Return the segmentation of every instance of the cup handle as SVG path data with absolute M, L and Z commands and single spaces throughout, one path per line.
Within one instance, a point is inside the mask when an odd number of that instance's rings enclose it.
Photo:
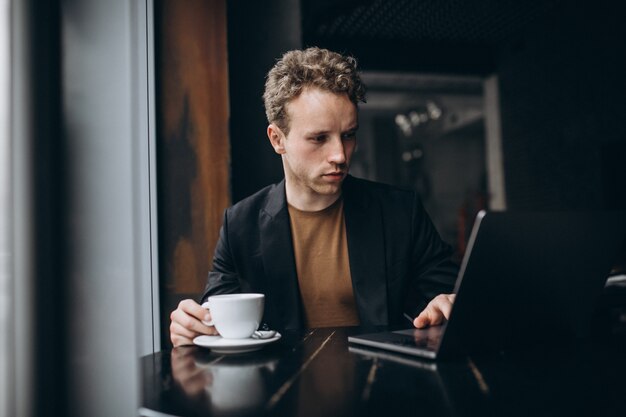
M 201 305 L 202 309 L 203 308 L 210 310 L 210 305 L 208 300 Z M 209 321 L 203 321 L 201 322 L 207 326 L 214 326 L 213 320 L 212 319 Z

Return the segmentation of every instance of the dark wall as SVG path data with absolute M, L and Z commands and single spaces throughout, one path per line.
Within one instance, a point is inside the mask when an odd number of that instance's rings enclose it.
M 529 29 L 524 41 L 510 49 L 500 62 L 499 70 L 502 130 L 507 200 L 509 209 L 580 209 L 625 208 L 626 176 L 624 166 L 626 162 L 626 126 L 622 121 L 626 108 L 626 93 L 624 48 L 626 31 L 617 12 L 603 1 L 588 4 L 584 7 L 565 1 L 535 27 Z
M 271 147 L 266 135 L 267 122 L 265 116 L 262 98 L 266 74 L 285 51 L 302 47 L 301 34 L 300 6 L 298 0 L 272 0 L 259 2 L 244 0 L 232 0 L 227 2 L 228 8 L 228 40 L 230 104 L 231 176 L 231 195 L 233 204 L 266 185 L 279 181 L 283 176 L 281 160 Z

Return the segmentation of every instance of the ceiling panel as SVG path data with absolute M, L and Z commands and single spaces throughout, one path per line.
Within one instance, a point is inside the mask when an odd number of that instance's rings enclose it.
M 558 10 L 563 0 L 514 1 L 510 0 L 475 0 L 471 1 L 453 0 L 368 0 L 364 1 L 346 0 L 302 0 L 303 39 L 306 46 L 317 45 L 353 54 L 359 57 L 364 67 L 371 70 L 384 69 L 484 74 L 493 70 L 500 51 L 513 45 L 523 39 L 524 33 L 545 16 Z

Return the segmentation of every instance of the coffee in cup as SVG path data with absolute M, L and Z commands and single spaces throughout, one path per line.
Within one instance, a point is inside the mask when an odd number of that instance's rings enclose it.
M 220 335 L 225 338 L 236 339 L 242 339 L 251 337 L 258 328 L 261 321 L 264 309 L 264 294 L 254 293 L 243 293 L 239 294 L 232 294 L 216 295 L 208 297 L 208 302 L 202 305 L 210 310 L 211 320 L 209 324 L 215 326 Z

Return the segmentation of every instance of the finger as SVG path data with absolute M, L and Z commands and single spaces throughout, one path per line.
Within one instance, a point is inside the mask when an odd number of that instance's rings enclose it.
M 444 319 L 443 315 L 440 310 L 433 306 L 429 306 L 418 316 L 414 322 L 415 327 L 420 328 L 424 328 L 438 325 L 442 324 Z
M 445 318 L 444 315 L 440 309 L 439 310 L 436 306 L 432 308 L 429 315 L 430 321 L 429 326 L 436 326 L 440 325 L 444 322 Z
M 193 331 L 177 322 L 172 322 L 170 325 L 170 333 L 173 335 L 177 335 L 188 339 L 192 339 L 201 334 L 201 333 Z
M 193 345 L 193 340 L 197 335 L 193 333 L 179 325 L 174 323 L 170 327 L 170 339 L 174 347 L 184 346 L 189 345 Z
M 173 347 L 176 347 L 188 345 L 193 345 L 193 341 L 177 334 L 171 334 L 170 337 Z
M 440 324 L 443 322 L 443 318 L 447 320 L 450 316 L 455 296 L 454 294 L 440 294 L 433 299 L 428 305 L 424 311 L 428 311 L 431 324 Z
M 219 335 L 215 327 L 211 326 L 206 326 L 198 322 L 194 318 L 192 320 L 199 324 L 194 328 L 190 328 L 176 320 L 172 320 L 170 327 L 170 334 L 179 336 L 187 339 L 191 341 L 196 337 L 202 335 Z
M 427 327 L 428 325 L 427 321 L 423 318 L 419 316 L 413 321 L 413 323 L 414 327 L 420 329 Z
M 416 328 L 423 328 L 442 324 L 444 320 L 448 319 L 450 315 L 454 298 L 454 294 L 440 294 L 434 298 L 420 314 L 416 318 L 413 323 Z
M 433 301 L 433 307 L 441 313 L 445 319 L 449 318 L 451 313 L 453 300 L 450 299 L 449 295 L 443 295 L 443 294 L 436 297 Z
M 215 332 L 214 327 L 205 325 L 196 317 L 187 313 L 180 308 L 171 313 L 170 317 L 172 321 L 172 323 L 176 323 L 184 328 L 189 330 L 198 334 L 214 334 Z M 210 314 L 207 313 L 210 321 Z
M 193 300 L 189 299 L 185 299 L 179 303 L 178 309 L 179 309 L 201 321 L 210 321 L 210 315 L 208 310 L 204 308 Z
M 450 317 L 454 304 L 456 298 L 456 294 L 442 294 L 443 298 L 444 298 L 445 306 L 441 308 L 443 315 L 447 321 Z
M 415 328 L 424 328 L 429 326 L 430 324 L 430 320 L 428 308 L 424 310 L 415 318 L 413 323 Z

